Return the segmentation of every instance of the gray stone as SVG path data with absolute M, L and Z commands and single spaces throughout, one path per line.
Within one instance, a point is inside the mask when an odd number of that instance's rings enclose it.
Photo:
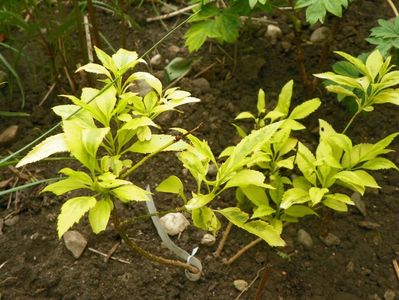
M 335 235 L 331 233 L 328 233 L 327 236 L 323 237 L 320 237 L 320 238 L 324 243 L 325 245 L 330 246 L 336 246 L 340 244 L 341 242 L 339 238 Z
M 200 244 L 201 243 L 203 245 L 207 246 L 211 246 L 215 244 L 216 240 L 215 236 L 211 234 L 207 233 L 202 237 Z
M 331 33 L 329 28 L 324 26 L 318 28 L 311 34 L 310 39 L 310 41 L 313 43 L 322 43 L 327 41 L 330 37 Z
M 359 221 L 358 224 L 361 227 L 366 229 L 370 229 L 370 230 L 379 228 L 381 225 L 375 222 L 367 221 Z
M 363 216 L 367 216 L 366 207 L 365 203 L 364 202 L 360 193 L 356 192 L 354 192 L 351 197 L 351 199 L 355 204 L 356 207 L 360 212 Z
M 307 249 L 311 249 L 313 246 L 313 240 L 311 236 L 303 229 L 299 229 L 298 232 L 297 237 L 297 241 Z
M 4 131 L 0 133 L 0 145 L 3 145 L 12 142 L 16 137 L 18 130 L 18 125 L 12 125 L 8 127 L 4 130 Z
M 8 226 L 12 226 L 16 224 L 18 222 L 19 218 L 19 217 L 20 216 L 16 215 L 14 216 L 13 216 L 4 220 L 4 225 Z
M 68 231 L 63 235 L 63 239 L 66 247 L 73 255 L 77 260 L 80 256 L 81 256 L 85 249 L 87 244 L 87 240 L 84 238 L 82 234 L 77 231 L 73 230 L 69 231 Z
M 384 296 L 384 300 L 394 300 L 396 298 L 396 294 L 393 290 L 389 289 L 385 291 Z
M 249 284 L 248 283 L 247 281 L 240 279 L 236 279 L 238 280 L 234 280 L 233 284 L 234 286 L 237 290 L 242 292 L 243 291 L 247 289 Z

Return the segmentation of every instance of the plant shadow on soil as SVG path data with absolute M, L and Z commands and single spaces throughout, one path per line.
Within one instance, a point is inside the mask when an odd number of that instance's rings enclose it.
M 39 188 L 21 192 L 16 196 L 0 198 L 0 219 L 16 212 L 12 226 L 4 226 L 0 232 L 0 299 L 235 299 L 239 293 L 233 286 L 233 280 L 243 279 L 250 283 L 262 267 L 268 273 L 262 299 L 383 299 L 385 291 L 392 290 L 399 295 L 398 283 L 391 262 L 399 257 L 399 237 L 397 230 L 399 223 L 398 172 L 381 172 L 377 178 L 383 190 L 367 192 L 364 197 L 367 207 L 367 217 L 363 216 L 355 207 L 346 214 L 322 214 L 320 218 L 312 217 L 288 227 L 284 235 L 288 247 L 280 250 L 291 258 L 282 258 L 279 253 L 261 242 L 232 265 L 224 265 L 222 260 L 213 257 L 216 246 L 201 246 L 197 256 L 203 261 L 204 273 L 199 282 L 191 282 L 186 279 L 182 270 L 152 263 L 133 253 L 122 243 L 113 256 L 129 260 L 130 265 L 112 260 L 104 262 L 103 258 L 87 249 L 76 261 L 56 235 L 56 217 L 63 199 L 47 194 L 39 194 Z M 258 37 L 253 31 L 244 33 L 239 42 L 238 60 L 235 72 L 230 76 L 231 67 L 218 65 L 202 75 L 211 86 L 189 76 L 178 84 L 182 88 L 190 91 L 203 102 L 184 108 L 184 115 L 172 114 L 161 120 L 167 125 L 193 128 L 204 122 L 197 135 L 208 140 L 215 154 L 238 139 L 230 123 L 238 112 L 255 109 L 258 88 L 264 89 L 270 102 L 275 99 L 284 83 L 293 77 L 297 80 L 293 51 L 286 51 L 281 45 L 281 40 L 273 46 L 264 37 Z M 389 11 L 388 7 L 373 1 L 356 1 L 341 22 L 342 29 L 331 49 L 346 51 L 354 55 L 372 49 L 364 40 L 377 19 Z M 387 105 L 359 118 L 348 134 L 358 142 L 375 141 L 398 129 L 399 111 Z M 3 119 L 0 126 L 2 130 L 17 120 L 20 127 L 18 141 L 1 149 L 3 155 L 8 150 L 16 150 L 56 122 L 56 118 L 49 115 L 49 108 L 63 99 L 49 100 L 42 109 L 35 108 L 38 96 L 30 96 L 27 108 L 32 111 L 32 119 Z M 323 104 L 319 111 L 306 122 L 309 132 L 300 137 L 312 146 L 317 142 L 317 119 L 322 118 L 333 124 L 338 131 L 350 116 L 332 97 L 322 96 Z M 144 186 L 150 182 L 154 186 L 171 174 L 177 174 L 190 184 L 173 155 L 167 154 L 149 162 L 134 178 Z M 157 254 L 173 257 L 172 253 L 161 246 L 161 242 L 150 222 L 134 224 L 127 233 L 142 247 Z M 130 48 L 140 52 L 152 45 L 162 34 L 159 23 L 143 24 L 144 31 L 132 32 L 128 39 Z M 87 218 L 75 227 L 88 238 L 88 247 L 107 253 L 118 239 L 112 229 L 98 235 L 90 233 Z M 227 258 L 255 238 L 234 227 L 221 256 Z M 175 242 L 188 251 L 199 245 L 203 232 L 190 226 Z M 203 58 L 191 74 L 198 72 L 225 55 L 216 47 L 206 48 L 200 53 Z M 40 163 L 26 168 L 36 176 L 53 176 L 60 166 L 55 163 Z M 157 48 L 163 58 L 172 59 L 169 46 L 182 44 L 181 32 Z M 309 251 L 297 242 L 297 230 L 304 228 L 313 238 L 314 245 Z M 155 195 L 156 203 L 160 210 L 182 205 L 170 196 Z M 118 32 L 117 24 L 106 15 L 101 15 L 101 25 L 105 31 Z M 328 246 L 320 239 L 327 233 L 332 233 L 341 239 L 338 245 Z M 259 278 L 240 298 L 254 299 L 259 282 Z M 310 46 L 306 49 L 308 60 L 313 66 L 319 46 Z M 144 206 L 127 206 L 126 215 L 145 214 Z M 365 220 L 378 223 L 381 227 L 371 230 L 360 227 L 359 222 Z M 26 95 L 30 95 L 30 86 L 36 85 L 28 74 L 21 74 L 27 87 Z M 17 108 L 16 101 L 2 102 L 0 110 Z M 298 83 L 294 93 L 296 104 L 304 100 Z M 0 172 L 2 181 L 16 175 L 4 168 Z M 68 93 L 68 86 L 60 84 L 55 93 Z M 144 15 L 154 14 L 150 8 L 143 7 Z M 34 95 L 45 94 L 46 89 L 44 85 L 42 91 L 34 90 Z M 392 153 L 390 157 L 398 163 L 398 156 Z M 233 48 L 227 45 L 226 51 L 233 53 Z M 399 151 L 398 141 L 392 148 Z M 231 204 L 234 198 L 223 200 Z M 336 59 L 331 55 L 328 63 Z M 285 34 L 290 29 L 282 27 Z

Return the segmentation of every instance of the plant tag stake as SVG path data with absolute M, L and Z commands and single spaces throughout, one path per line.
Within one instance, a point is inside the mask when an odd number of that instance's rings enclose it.
M 192 273 L 185 269 L 185 274 L 187 278 L 191 281 L 196 281 L 200 279 L 202 271 L 202 265 L 200 260 L 194 256 L 198 249 L 198 247 L 194 248 L 191 254 L 179 247 L 170 239 L 168 235 L 164 230 L 161 224 L 158 216 L 156 215 L 157 211 L 151 195 L 151 193 L 148 197 L 149 201 L 146 201 L 147 208 L 149 212 L 152 216 L 151 218 L 155 227 L 159 235 L 165 246 L 179 257 L 198 269 L 200 271 L 197 273 Z M 148 185 L 147 187 L 147 191 L 151 191 Z

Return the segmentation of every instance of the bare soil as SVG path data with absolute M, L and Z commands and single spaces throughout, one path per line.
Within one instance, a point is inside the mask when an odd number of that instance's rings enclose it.
M 56 234 L 56 218 L 63 200 L 48 194 L 38 194 L 42 186 L 0 198 L 0 221 L 4 221 L 9 225 L 0 225 L 0 299 L 236 299 L 240 294 L 233 285 L 233 280 L 242 279 L 252 284 L 239 299 L 254 299 L 257 292 L 264 290 L 261 299 L 347 300 L 366 299 L 388 299 L 389 293 L 399 295 L 399 282 L 391 261 L 399 259 L 399 172 L 384 171 L 375 176 L 383 189 L 376 191 L 368 191 L 363 199 L 366 204 L 367 217 L 354 207 L 346 214 L 331 214 L 322 212 L 320 217 L 309 217 L 299 224 L 288 226 L 284 236 L 289 246 L 283 249 L 273 249 L 264 242 L 256 245 L 232 265 L 225 265 L 222 258 L 228 258 L 255 238 L 234 227 L 220 259 L 213 256 L 216 246 L 201 246 L 197 255 L 204 267 L 202 278 L 197 282 L 191 282 L 186 279 L 182 270 L 152 263 L 133 253 L 122 243 L 113 256 L 126 260 L 129 264 L 113 260 L 106 261 L 88 248 L 107 253 L 119 238 L 111 228 L 98 235 L 91 234 L 86 218 L 76 227 L 88 240 L 88 247 L 79 259 L 75 259 Z M 230 123 L 240 111 L 255 110 L 257 90 L 262 87 L 266 92 L 269 105 L 275 101 L 281 87 L 291 78 L 296 79 L 295 104 L 305 100 L 297 72 L 294 50 L 282 42 L 291 43 L 290 31 L 284 16 L 276 15 L 271 18 L 283 29 L 283 36 L 273 46 L 257 26 L 244 29 L 237 46 L 207 46 L 194 56 L 201 58 L 187 77 L 177 84 L 201 99 L 201 103 L 186 107 L 183 114 L 172 114 L 162 120 L 166 125 L 193 128 L 204 122 L 196 134 L 208 140 L 215 154 L 238 140 L 234 130 Z M 62 79 L 49 98 L 41 107 L 37 105 L 52 83 L 46 74 L 32 74 L 30 66 L 22 66 L 20 71 L 26 87 L 27 101 L 26 110 L 32 114 L 30 118 L 1 119 L 0 132 L 12 124 L 19 124 L 19 132 L 16 140 L 0 148 L 2 155 L 16 150 L 57 122 L 57 118 L 51 114 L 49 108 L 64 101 L 55 95 L 71 92 L 66 80 Z M 380 18 L 390 16 L 391 12 L 385 1 L 354 1 L 340 23 L 337 39 L 331 46 L 331 50 L 342 50 L 355 55 L 373 49 L 364 40 Z M 359 118 L 348 133 L 356 142 L 375 141 L 399 129 L 399 110 L 392 106 L 385 106 Z M 299 137 L 311 145 L 317 143 L 317 118 L 323 118 L 340 130 L 350 117 L 348 111 L 320 89 L 323 105 L 316 114 L 307 120 L 308 133 L 304 133 Z M 177 174 L 190 183 L 174 155 L 162 155 L 151 162 L 133 178 L 143 185 L 150 184 L 153 188 L 170 174 Z M 143 52 L 165 34 L 165 29 L 158 23 L 146 23 L 143 16 L 137 18 L 143 30 L 130 29 L 128 36 L 128 48 Z M 129 236 L 146 250 L 172 258 L 172 253 L 161 246 L 161 242 L 151 222 L 134 224 L 128 231 Z M 0 170 L 0 181 L 12 179 L 5 188 L 24 183 L 24 176 L 40 178 L 56 175 L 61 163 L 47 162 L 30 166 L 17 174 L 6 168 Z M 172 45 L 180 47 L 179 57 L 188 54 L 183 48 L 182 32 L 178 32 L 156 49 L 163 57 L 162 65 L 154 67 L 154 72 L 159 75 L 167 60 L 173 60 Z M 175 242 L 189 252 L 199 244 L 204 233 L 191 225 Z M 114 45 L 118 44 L 118 22 L 107 13 L 99 12 L 100 27 Z M 320 49 L 320 45 L 308 45 L 305 52 L 310 72 L 317 72 L 317 59 Z M 0 110 L 18 110 L 19 103 L 17 91 L 11 99 L 0 89 Z M 155 195 L 155 201 L 160 210 L 182 205 L 177 200 L 165 195 Z M 309 250 L 297 242 L 297 233 L 302 227 L 313 237 L 314 246 Z M 131 8 L 131 15 L 149 16 L 154 15 L 150 4 L 140 8 Z M 127 206 L 126 215 L 132 216 L 146 214 L 142 205 Z M 339 238 L 337 245 L 328 245 L 322 240 L 330 233 Z M 362 221 L 370 221 L 381 225 L 374 229 L 366 229 L 358 224 Z M 213 63 L 217 64 L 199 76 L 209 81 L 209 85 L 193 77 Z M 171 29 L 182 17 L 164 22 Z M 325 70 L 338 58 L 330 54 Z M 390 158 L 399 163 L 398 155 L 390 153 Z M 391 147 L 398 152 L 399 145 L 397 140 Z M 232 60 L 235 50 L 238 54 L 235 66 Z M 307 28 L 304 37 L 312 32 L 313 28 Z M 45 59 L 38 54 L 38 65 Z M 227 203 L 233 203 L 232 199 L 222 199 Z M 31 55 L 40 52 L 37 48 Z M 258 287 L 262 279 L 264 286 Z

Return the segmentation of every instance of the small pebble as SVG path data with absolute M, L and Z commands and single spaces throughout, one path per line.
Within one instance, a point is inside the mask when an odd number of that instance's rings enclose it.
M 360 212 L 363 216 L 367 216 L 366 207 L 366 206 L 363 200 L 362 201 L 362 196 L 358 192 L 354 192 L 351 197 L 351 199 L 355 204 L 356 207 Z
M 165 230 L 167 234 L 172 236 L 177 235 L 184 231 L 190 224 L 188 220 L 186 218 L 182 213 L 169 213 L 160 218 L 160 221 Z
M 4 131 L 0 133 L 0 145 L 3 145 L 11 142 L 16 138 L 18 130 L 18 125 L 12 125 L 8 127 L 4 130 Z
M 243 291 L 248 287 L 248 282 L 244 281 L 246 280 L 236 279 L 238 280 L 234 280 L 233 284 L 234 286 L 237 290 L 242 292 Z
M 394 300 L 396 298 L 396 294 L 393 290 L 389 289 L 385 291 L 384 296 L 384 300 Z
M 168 55 L 172 57 L 175 57 L 181 50 L 178 46 L 174 45 L 171 45 L 168 49 Z
M 376 229 L 380 227 L 380 224 L 374 222 L 368 221 L 360 221 L 359 220 L 358 225 L 363 228 L 373 230 L 371 229 Z
M 154 66 L 155 66 L 159 65 L 162 61 L 162 56 L 159 54 L 157 54 L 153 56 L 150 60 L 150 64 Z
M 82 234 L 77 231 L 73 230 L 69 231 L 68 231 L 63 235 L 63 239 L 66 247 L 73 255 L 77 260 L 80 256 L 81 256 L 85 249 L 87 244 L 87 240 L 84 238 Z
M 331 233 L 328 233 L 327 236 L 323 237 L 320 237 L 320 238 L 324 243 L 325 245 L 330 246 L 336 246 L 340 244 L 341 242 L 339 238 L 335 235 Z
M 346 266 L 346 271 L 349 273 L 353 272 L 355 268 L 354 262 L 352 261 L 350 261 Z
M 19 220 L 19 216 L 17 215 L 14 216 L 10 218 L 6 218 L 8 219 L 4 220 L 4 225 L 8 226 L 12 226 L 16 224 L 18 221 Z
M 207 246 L 211 246 L 215 244 L 216 240 L 215 236 L 211 234 L 207 233 L 202 237 L 200 244 L 201 243 L 203 245 Z
M 281 37 L 282 33 L 281 29 L 277 26 L 272 24 L 270 24 L 267 26 L 266 37 L 270 38 L 271 42 L 272 45 L 276 44 L 277 40 Z
M 298 243 L 302 245 L 307 249 L 311 249 L 313 246 L 313 241 L 311 236 L 303 229 L 299 229 L 298 231 L 297 238 Z
M 311 34 L 310 39 L 310 41 L 313 43 L 321 43 L 327 41 L 330 37 L 330 29 L 327 27 L 323 26 L 318 28 Z

